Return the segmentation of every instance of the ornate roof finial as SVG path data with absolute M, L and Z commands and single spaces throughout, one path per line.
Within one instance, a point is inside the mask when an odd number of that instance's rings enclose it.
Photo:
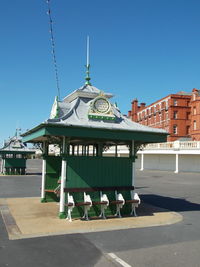
M 15 137 L 16 137 L 20 136 L 21 128 L 17 128 L 16 126 Z
M 91 80 L 90 75 L 90 71 L 89 56 L 89 36 L 87 36 L 87 54 L 86 69 L 86 76 L 85 80 L 86 80 L 85 84 L 87 85 L 91 85 L 90 80 Z

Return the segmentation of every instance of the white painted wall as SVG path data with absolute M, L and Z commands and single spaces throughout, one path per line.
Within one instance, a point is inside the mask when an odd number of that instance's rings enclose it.
M 155 170 L 160 170 L 175 171 L 175 166 L 176 154 L 144 154 L 144 169 Z M 185 154 L 179 154 L 179 171 L 186 172 L 200 172 L 200 154 L 198 155 L 189 154 L 183 155 Z M 138 154 L 138 158 L 136 160 L 136 169 L 140 169 L 141 167 L 141 156 L 142 155 Z
M 200 155 L 179 155 L 179 171 L 183 171 L 185 172 L 189 171 L 194 172 L 200 172 Z
M 140 169 L 141 167 L 141 154 L 137 154 L 137 159 L 135 161 L 135 165 L 136 169 Z

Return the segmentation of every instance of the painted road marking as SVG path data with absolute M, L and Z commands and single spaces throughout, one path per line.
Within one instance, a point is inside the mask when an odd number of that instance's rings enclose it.
M 108 253 L 109 256 L 117 262 L 124 267 L 134 267 L 130 265 L 117 256 L 113 253 Z

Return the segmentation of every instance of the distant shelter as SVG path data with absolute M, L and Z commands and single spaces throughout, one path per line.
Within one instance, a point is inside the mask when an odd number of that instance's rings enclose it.
M 16 131 L 16 135 L 13 137 L 4 142 L 4 146 L 0 149 L 1 167 L 0 171 L 2 174 L 11 175 L 25 175 L 26 173 L 26 161 L 29 156 L 35 154 L 35 151 L 28 148 L 26 144 L 23 143 L 21 138 L 19 137 L 18 136 Z

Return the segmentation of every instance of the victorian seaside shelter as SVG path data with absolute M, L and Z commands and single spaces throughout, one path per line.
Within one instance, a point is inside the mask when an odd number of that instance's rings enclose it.
M 4 146 L 0 149 L 0 153 L 1 165 L 0 173 L 7 175 L 25 175 L 26 173 L 26 162 L 27 158 L 36 153 L 35 152 L 34 150 L 29 148 L 23 143 L 21 139 L 18 135 L 17 130 L 15 135 L 4 142 Z
M 42 148 L 43 158 L 41 196 L 41 202 L 56 201 L 60 201 L 59 210 L 59 218 L 66 218 L 69 198 L 69 191 L 77 203 L 83 201 L 84 190 L 88 192 L 93 189 L 111 191 L 117 187 L 122 190 L 125 198 L 126 194 L 130 195 L 130 190 L 124 194 L 122 189 L 129 189 L 134 190 L 135 168 L 135 160 L 137 151 L 142 144 L 161 142 L 165 142 L 168 134 L 165 130 L 152 128 L 137 123 L 122 115 L 116 104 L 112 104 L 110 100 L 113 95 L 109 93 L 105 93 L 90 84 L 89 80 L 86 79 L 86 84 L 65 97 L 62 101 L 57 98 L 54 101 L 49 119 L 23 134 L 23 142 L 40 143 Z M 48 152 L 48 148 L 52 143 L 60 146 L 60 154 L 57 156 L 50 156 Z M 118 157 L 117 149 L 122 145 L 127 146 L 129 152 L 127 157 Z M 82 207 L 75 207 L 71 216 L 78 217 L 83 216 L 83 211 Z M 92 205 L 88 215 L 99 215 L 99 205 Z M 111 147 L 114 147 L 116 153 L 110 157 L 106 156 L 106 150 Z M 93 203 L 99 197 L 95 191 L 90 194 Z M 111 215 L 114 211 L 108 208 L 106 212 Z M 111 199 L 115 196 L 108 192 L 108 194 Z M 124 215 L 128 210 L 124 209 Z

